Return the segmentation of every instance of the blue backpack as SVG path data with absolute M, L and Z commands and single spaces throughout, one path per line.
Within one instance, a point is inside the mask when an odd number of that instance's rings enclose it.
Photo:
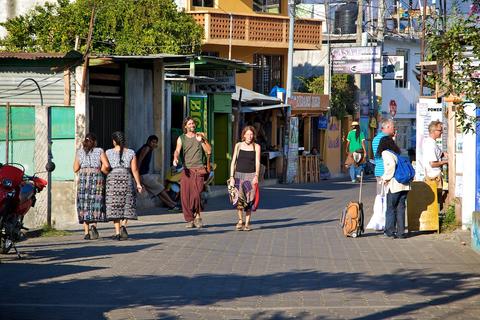
M 410 183 L 414 178 L 415 176 L 415 170 L 410 162 L 406 158 L 402 157 L 399 155 L 390 150 L 389 151 L 394 154 L 395 154 L 398 160 L 397 161 L 396 169 L 395 170 L 394 177 L 399 183 L 406 184 Z

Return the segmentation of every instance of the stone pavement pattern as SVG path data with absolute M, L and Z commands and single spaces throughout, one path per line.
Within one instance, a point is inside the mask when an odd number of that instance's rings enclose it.
M 67 237 L 29 239 L 18 246 L 26 259 L 17 261 L 13 255 L 0 256 L 0 319 L 300 319 L 480 319 L 480 256 L 458 241 L 444 240 L 433 234 L 416 235 L 404 240 L 384 239 L 381 234 L 369 231 L 358 239 L 344 238 L 338 228 L 340 211 L 348 200 L 358 198 L 358 185 L 336 180 L 308 185 L 279 185 L 262 188 L 261 209 L 254 214 L 254 230 L 250 232 L 234 231 L 236 218 L 225 197 L 211 199 L 204 219 L 208 227 L 201 230 L 185 230 L 181 214 L 154 214 L 144 211 L 139 221 L 130 222 L 128 241 L 114 242 L 108 238 L 113 232 L 112 225 L 101 225 L 100 234 L 104 237 L 96 241 L 83 241 L 80 231 Z M 367 218 L 371 215 L 375 183 L 366 182 L 364 199 Z

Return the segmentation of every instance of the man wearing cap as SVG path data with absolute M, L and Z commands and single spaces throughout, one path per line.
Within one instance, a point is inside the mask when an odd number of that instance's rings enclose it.
M 351 125 L 352 129 L 347 136 L 347 145 L 346 147 L 348 155 L 347 158 L 352 159 L 353 157 L 353 161 L 348 161 L 347 166 L 349 165 L 349 171 L 352 182 L 356 182 L 361 173 L 362 169 L 362 163 L 366 154 L 365 139 L 363 132 L 361 132 L 358 121 L 353 121 Z

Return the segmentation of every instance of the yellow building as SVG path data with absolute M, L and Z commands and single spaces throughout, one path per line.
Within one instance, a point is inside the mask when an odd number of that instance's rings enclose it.
M 237 75 L 237 85 L 258 92 L 268 94 L 273 86 L 278 85 L 285 88 L 287 80 L 287 60 L 289 27 L 288 6 L 288 0 L 184 0 L 184 7 L 204 29 L 205 36 L 202 48 L 203 54 L 241 60 L 258 66 L 251 71 Z M 304 49 L 317 50 L 321 47 L 322 39 L 322 21 L 317 19 L 296 19 L 295 23 L 294 44 L 294 49 Z

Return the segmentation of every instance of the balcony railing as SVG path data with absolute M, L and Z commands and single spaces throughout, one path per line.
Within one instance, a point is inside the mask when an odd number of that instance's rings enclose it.
M 288 17 L 256 14 L 249 15 L 243 14 L 232 14 L 232 20 L 229 14 L 213 12 L 201 12 L 195 11 L 190 13 L 199 25 L 204 26 L 205 36 L 205 44 L 213 44 L 228 45 L 230 42 L 235 46 L 270 47 L 277 48 L 288 48 L 288 41 L 289 21 Z M 313 19 L 298 19 L 295 21 L 294 42 L 294 49 L 320 49 L 322 40 L 322 21 Z

